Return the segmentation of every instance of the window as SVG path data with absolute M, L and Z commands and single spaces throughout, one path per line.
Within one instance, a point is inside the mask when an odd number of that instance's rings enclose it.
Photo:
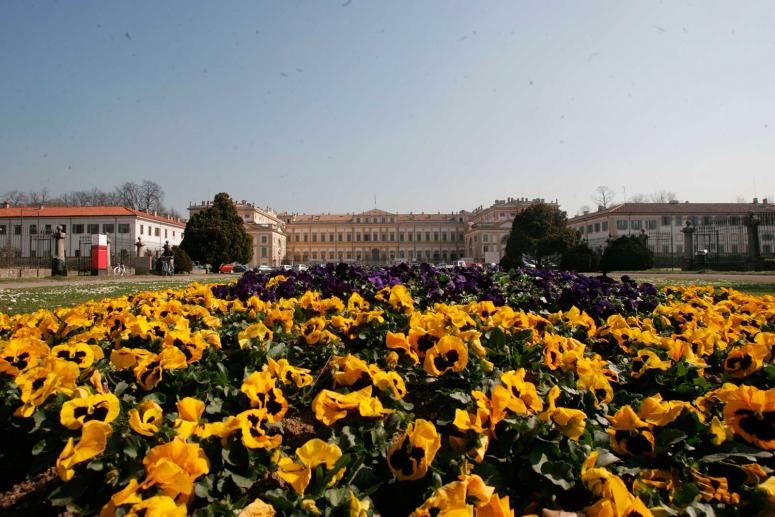
M 329 260 L 333 260 L 335 257 L 334 253 L 335 252 L 331 251 L 329 253 Z
M 655 230 L 657 226 L 657 221 L 655 220 L 647 220 L 645 221 L 646 225 L 646 229 L 649 230 Z
M 702 224 L 705 225 L 711 225 L 713 222 L 713 217 L 711 216 L 703 216 L 702 219 Z
M 395 235 L 392 231 L 389 235 L 389 241 L 391 242 L 395 241 Z
M 592 224 L 588 224 L 586 227 L 586 232 L 587 234 L 592 233 L 593 227 L 593 225 Z
M 14 234 L 17 235 L 21 235 L 22 233 L 22 226 L 20 225 L 15 225 L 14 228 Z
M 369 241 L 370 239 L 370 234 L 368 233 L 364 233 L 364 237 L 363 235 L 364 241 Z
M 434 241 L 437 242 L 438 242 L 439 238 L 439 232 L 434 232 Z
M 29 227 L 29 231 L 30 235 L 35 235 L 38 233 L 38 229 L 36 225 L 30 225 Z
M 485 253 L 489 251 L 489 246 L 487 245 L 483 245 L 483 250 Z
M 428 242 L 430 241 L 430 232 L 425 232 L 425 241 Z
M 262 244 L 266 244 L 268 241 L 268 237 L 266 235 L 262 235 L 261 238 L 261 242 Z
M 631 220 L 630 223 L 630 228 L 634 230 L 640 230 L 642 226 L 642 221 L 640 220 Z
M 164 229 L 164 234 L 165 240 L 168 236 L 168 229 Z
M 343 240 L 343 233 L 339 232 L 338 235 L 338 242 L 342 242 Z
M 318 252 L 314 251 L 312 253 L 312 259 L 316 260 L 317 258 L 317 253 Z
M 401 232 L 399 234 L 399 241 L 402 242 L 404 241 L 404 234 L 405 233 Z
M 130 233 L 130 225 L 121 223 L 119 224 L 118 225 L 118 233 L 121 234 L 126 234 Z
M 158 237 L 160 236 L 160 227 L 156 227 L 154 230 L 154 235 Z
M 317 233 L 312 233 L 312 242 L 317 242 Z
M 305 233 L 303 235 L 303 242 L 308 242 L 308 235 L 309 234 Z
M 144 233 L 144 225 L 140 225 L 140 235 L 143 235 Z
M 447 234 L 446 232 L 442 232 L 442 241 L 446 242 L 447 240 Z
M 347 242 L 351 242 L 352 236 L 351 232 L 346 234 L 347 240 L 346 238 Z
M 87 227 L 87 233 L 90 234 L 98 234 L 99 232 L 99 224 L 88 224 Z M 150 234 L 150 226 L 149 228 L 149 236 Z
M 413 239 L 413 234 L 412 232 L 408 232 L 408 241 L 410 241 L 410 243 Z
M 261 247 L 261 256 L 262 258 L 266 258 L 267 256 L 267 247 Z
M 83 234 L 84 232 L 84 225 L 82 224 L 73 224 L 72 227 L 72 233 L 75 234 Z
M 0 235 L 6 235 L 6 225 L 2 224 L 4 225 L 0 225 Z
M 421 242 L 422 240 L 422 232 L 417 232 L 417 234 L 416 238 L 417 242 Z
M 52 228 L 51 224 L 46 224 L 44 227 L 44 233 L 47 234 L 52 234 Z
M 608 221 L 603 221 L 602 224 L 602 231 L 608 231 Z
M 672 216 L 662 216 L 661 221 L 662 226 L 670 226 L 672 221 Z
M 373 236 L 373 241 L 376 242 L 377 242 L 379 237 L 378 233 L 374 232 L 372 238 Z
M 739 218 L 736 216 L 730 216 L 728 220 L 729 225 L 739 225 L 740 223 Z
M 300 234 L 296 233 L 294 235 L 294 240 L 295 242 L 299 242 L 300 240 Z
M 107 234 L 114 233 L 115 228 L 115 224 L 103 224 L 103 233 Z M 165 231 L 165 238 L 166 236 L 166 229 Z
M 358 232 L 356 234 L 356 241 L 360 242 L 361 240 L 361 234 L 362 233 Z
M 329 242 L 334 242 L 335 238 L 335 234 L 332 232 L 330 233 L 329 234 Z
M 600 232 L 600 223 L 595 223 L 594 226 L 594 232 Z

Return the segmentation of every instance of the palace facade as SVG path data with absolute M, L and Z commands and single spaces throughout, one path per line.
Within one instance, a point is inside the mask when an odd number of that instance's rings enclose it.
M 310 264 L 332 262 L 355 262 L 370 265 L 384 265 L 399 262 L 451 262 L 462 259 L 478 262 L 498 262 L 505 252 L 505 246 L 515 214 L 532 204 L 544 202 L 544 199 L 508 198 L 485 208 L 480 206 L 472 211 L 463 210 L 453 213 L 395 213 L 377 209 L 351 214 L 316 214 L 278 213 L 267 207 L 261 207 L 243 200 L 235 203 L 235 207 L 242 218 L 247 232 L 253 237 L 253 255 L 249 265 Z M 209 201 L 189 205 L 189 212 L 193 214 L 209 206 Z

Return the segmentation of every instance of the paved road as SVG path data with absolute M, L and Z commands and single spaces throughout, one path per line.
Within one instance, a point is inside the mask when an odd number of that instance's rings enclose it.
M 165 277 L 153 275 L 140 275 L 136 276 L 117 277 L 111 276 L 94 277 L 92 276 L 75 276 L 64 279 L 60 279 L 56 280 L 44 278 L 36 279 L 5 279 L 0 282 L 0 290 L 9 289 L 29 288 L 87 284 L 91 285 L 147 282 L 155 282 L 164 281 Z M 231 280 L 240 276 L 239 274 L 209 274 L 196 273 L 187 275 L 177 275 L 173 277 L 166 277 L 171 281 L 198 281 L 203 280 L 212 281 L 217 279 L 226 282 Z
M 659 280 L 694 280 L 702 282 L 728 282 L 758 284 L 758 283 L 775 284 L 775 273 L 760 272 L 754 273 L 718 272 L 701 273 L 691 272 L 614 272 L 609 275 L 618 279 L 623 275 L 627 275 L 638 280 L 646 281 Z

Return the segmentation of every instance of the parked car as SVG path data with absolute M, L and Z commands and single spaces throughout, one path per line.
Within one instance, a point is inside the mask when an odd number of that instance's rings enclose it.
M 233 266 L 232 271 L 234 273 L 243 273 L 249 270 L 248 266 L 241 264 L 237 264 Z
M 253 269 L 254 272 L 271 272 L 272 270 L 271 266 L 265 265 L 258 265 L 260 266 L 255 266 Z
M 222 264 L 219 268 L 219 273 L 232 273 L 234 266 L 231 264 Z
M 279 266 L 278 270 L 281 271 L 291 271 L 293 270 L 293 266 L 289 264 L 286 264 Z
M 308 267 L 304 264 L 294 264 L 293 266 L 293 270 L 298 271 L 304 271 L 308 270 Z

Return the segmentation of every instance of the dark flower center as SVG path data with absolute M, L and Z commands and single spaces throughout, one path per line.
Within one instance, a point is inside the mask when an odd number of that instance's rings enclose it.
M 746 409 L 738 409 L 734 414 L 742 417 L 739 422 L 739 427 L 748 434 L 765 441 L 775 440 L 775 411 L 764 412 L 761 417 L 757 416 L 753 411 Z
M 459 356 L 458 352 L 455 350 L 451 350 L 444 354 L 441 354 L 435 358 L 434 357 L 433 364 L 437 371 L 442 372 L 448 369 L 453 367 Z
M 405 437 L 401 447 L 395 451 L 390 456 L 389 461 L 392 467 L 406 476 L 410 476 L 415 472 L 417 467 L 425 456 L 424 451 L 420 448 L 412 448 L 409 442 L 409 438 Z

